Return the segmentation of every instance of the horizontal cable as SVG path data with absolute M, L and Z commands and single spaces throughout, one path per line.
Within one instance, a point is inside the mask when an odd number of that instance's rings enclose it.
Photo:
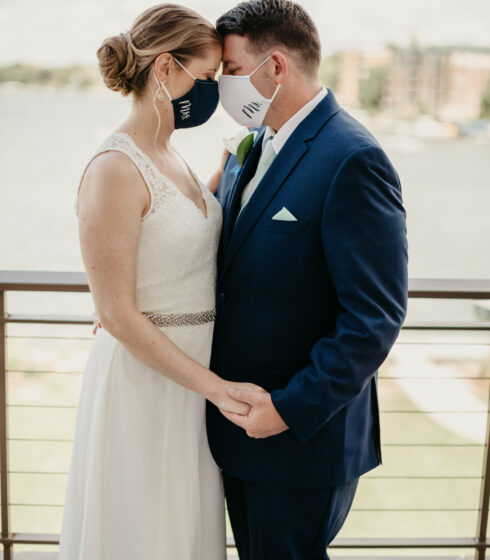
M 351 508 L 351 511 L 362 512 L 415 512 L 419 513 L 424 512 L 431 512 L 435 513 L 442 512 L 473 512 L 480 511 L 480 508 Z M 15 503 L 9 502 L 9 506 L 20 507 L 64 507 L 64 504 L 52 504 L 30 503 Z
M 486 332 L 490 331 L 490 322 L 474 322 L 452 323 L 448 322 L 436 323 L 429 321 L 422 323 L 405 323 L 402 327 L 403 331 L 422 331 L 420 332 L 428 331 L 441 332 L 445 331 L 450 332 Z
M 34 404 L 36 405 L 30 404 L 7 404 L 7 407 L 16 408 L 43 408 L 64 409 L 75 409 L 78 407 L 75 405 L 44 405 Z
M 380 410 L 380 413 L 392 413 L 407 414 L 405 413 L 412 414 L 486 414 L 490 411 L 486 410 Z
M 481 508 L 352 508 L 351 511 L 364 512 L 471 512 L 480 511 Z M 15 503 L 9 502 L 9 506 L 22 507 L 64 507 L 64 504 L 52 504 L 30 503 Z
M 474 475 L 442 476 L 408 475 L 379 475 L 375 476 L 365 475 L 361 478 L 365 480 L 420 480 L 482 480 L 483 476 Z M 13 474 L 20 475 L 18 474 L 33 475 L 61 475 L 65 476 L 70 473 L 67 471 L 28 471 L 8 470 L 9 474 Z
M 463 448 L 471 447 L 471 448 L 475 447 L 479 448 L 484 447 L 484 443 L 479 444 L 477 443 L 463 443 L 457 444 L 435 443 L 382 443 L 382 447 L 450 447 L 448 448 L 457 447 L 465 447 Z M 9 437 L 7 441 L 19 441 L 42 442 L 73 442 L 73 439 L 45 438 L 31 438 Z
M 462 380 L 460 379 L 469 380 L 489 380 L 490 376 L 427 376 L 391 376 L 379 375 L 377 380 L 419 380 L 417 379 L 426 380 Z
M 484 341 L 480 342 L 462 341 L 457 342 L 445 341 L 430 342 L 422 341 L 397 341 L 395 345 L 398 346 L 444 346 L 461 346 L 465 347 L 470 346 L 489 346 L 490 342 Z M 95 340 L 93 337 L 77 337 L 63 336 L 41 335 L 6 335 L 5 339 L 24 339 L 31 340 L 29 339 L 64 340 L 87 341 Z
M 342 538 L 336 539 L 329 545 L 331 548 L 346 549 L 436 549 L 450 548 L 453 549 L 460 548 L 486 550 L 490 545 L 490 540 L 479 541 L 477 538 L 408 538 L 397 537 L 393 538 Z M 5 544 L 59 544 L 59 534 L 32 533 L 18 533 L 16 532 L 0 537 L 0 543 Z M 235 543 L 233 537 L 227 535 L 226 540 L 226 547 L 231 549 L 235 548 Z
M 433 381 L 444 380 L 490 380 L 490 376 L 392 376 L 378 375 L 378 381 L 387 380 L 395 380 L 399 381 L 406 380 L 429 380 Z M 41 370 L 30 370 L 17 368 L 11 370 L 7 369 L 6 373 L 17 373 L 40 374 L 83 374 L 84 370 L 76 371 L 63 371 Z
M 490 346 L 490 340 L 476 341 L 438 341 L 434 342 L 426 341 L 405 341 L 397 340 L 394 346 L 452 346 L 450 347 L 461 346 L 465 347 L 468 346 Z M 485 339 L 487 336 L 485 334 Z
M 88 340 L 93 340 L 93 337 L 77 337 L 61 336 L 39 335 L 8 335 L 4 338 L 9 339 L 35 339 L 58 340 L 75 340 L 79 341 Z
M 382 443 L 382 447 L 476 447 L 481 448 L 479 447 L 484 447 L 485 443 L 483 442 L 481 443 L 457 443 L 453 444 L 449 443 Z
M 364 512 L 476 512 L 481 510 L 481 508 L 351 508 L 350 512 L 351 511 Z
M 457 380 L 490 380 L 490 376 L 392 376 L 378 375 L 378 381 L 385 380 Z M 11 370 L 7 368 L 6 373 L 18 373 L 41 374 L 83 374 L 84 370 L 76 371 L 63 371 L 41 370 L 34 370 L 17 368 Z
M 15 369 L 11 370 L 7 369 L 5 373 L 16 373 L 39 374 L 82 374 L 85 372 L 81 371 L 63 371 L 41 370 L 35 370 Z
M 16 324 L 61 325 L 93 325 L 93 321 L 91 317 L 85 316 L 50 315 L 40 314 L 16 314 L 8 313 L 3 319 L 4 323 Z
M 489 410 L 483 410 L 479 411 L 477 410 L 470 411 L 450 410 L 435 410 L 431 411 L 421 410 L 380 410 L 380 413 L 415 414 L 488 414 Z M 77 408 L 77 405 L 73 405 L 33 404 L 9 403 L 6 407 L 33 408 L 61 408 L 72 409 Z
M 381 479 L 414 480 L 477 480 L 481 480 L 484 478 L 483 475 L 478 476 L 478 475 L 471 476 L 471 475 L 446 476 L 436 475 L 431 476 L 419 475 L 377 475 L 379 476 L 371 475 L 365 475 L 361 478 L 366 479 Z
M 9 502 L 10 507 L 11 506 L 20 507 L 64 507 L 64 504 L 53 504 L 25 503 L 13 503 Z
M 23 471 L 9 470 L 8 473 L 11 474 L 16 474 L 37 475 L 66 475 L 70 474 L 68 472 L 58 471 Z
M 7 440 L 10 441 L 19 441 L 40 442 L 61 442 L 68 443 L 73 442 L 73 439 L 62 439 L 34 438 L 12 438 L 8 437 Z

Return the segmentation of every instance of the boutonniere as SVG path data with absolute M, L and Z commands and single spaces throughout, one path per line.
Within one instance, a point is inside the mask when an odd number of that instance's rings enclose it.
M 239 164 L 242 168 L 245 161 L 253 145 L 255 139 L 257 135 L 257 131 L 250 132 L 247 128 L 241 128 L 235 137 L 231 138 L 223 138 L 223 141 L 227 150 L 232 154 L 236 156 Z

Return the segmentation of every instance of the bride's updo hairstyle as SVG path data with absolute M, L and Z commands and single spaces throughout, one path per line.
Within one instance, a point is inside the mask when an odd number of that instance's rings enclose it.
M 202 56 L 205 50 L 213 44 L 220 44 L 220 37 L 212 24 L 195 12 L 180 5 L 163 3 L 153 6 L 139 15 L 128 31 L 105 39 L 97 51 L 100 72 L 105 83 L 111 90 L 120 92 L 124 97 L 132 92 L 135 98 L 141 97 L 147 84 L 152 64 L 158 55 L 164 52 L 169 52 L 180 62 L 185 65 L 191 58 Z

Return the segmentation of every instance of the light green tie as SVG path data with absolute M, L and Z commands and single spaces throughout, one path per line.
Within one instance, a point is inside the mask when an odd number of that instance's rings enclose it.
M 237 220 L 246 205 L 250 199 L 253 193 L 265 174 L 272 163 L 276 156 L 272 144 L 273 136 L 270 136 L 265 140 L 260 158 L 257 166 L 255 175 L 247 186 L 241 196 L 245 196 L 242 203 L 240 210 L 237 216 Z

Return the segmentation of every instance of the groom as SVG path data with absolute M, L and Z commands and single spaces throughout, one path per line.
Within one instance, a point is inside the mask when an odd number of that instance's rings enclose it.
M 254 382 L 267 392 L 239 391 L 230 396 L 252 405 L 248 416 L 230 415 L 207 402 L 207 429 L 210 449 L 223 474 L 228 511 L 241 560 L 327 560 L 326 547 L 340 530 L 351 507 L 360 476 L 381 463 L 377 373 L 395 341 L 405 317 L 407 301 L 407 247 L 405 214 L 398 175 L 374 136 L 339 105 L 332 90 L 320 86 L 318 76 L 321 51 L 317 29 L 303 8 L 289 0 L 253 0 L 237 5 L 216 22 L 224 47 L 220 92 L 222 105 L 240 123 L 259 130 L 242 168 L 233 154 L 228 157 L 217 196 L 223 208 L 223 227 L 218 256 L 217 303 L 211 369 L 227 380 Z

